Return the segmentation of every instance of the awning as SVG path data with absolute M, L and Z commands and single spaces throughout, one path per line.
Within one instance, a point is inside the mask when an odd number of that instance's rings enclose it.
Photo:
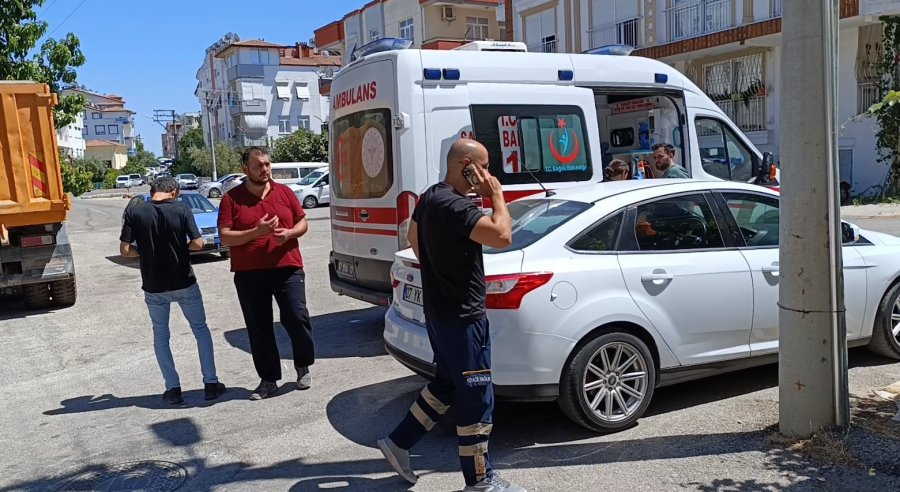
M 256 114 L 242 115 L 243 125 L 242 131 L 249 137 L 259 137 L 266 134 L 268 129 L 267 119 L 265 115 Z
M 290 99 L 290 86 L 289 88 L 290 81 L 282 80 L 278 80 L 280 81 L 276 81 L 276 85 L 277 97 L 280 99 Z
M 307 83 L 303 82 L 296 82 L 295 87 L 296 94 L 298 99 L 306 100 L 310 100 L 310 91 Z

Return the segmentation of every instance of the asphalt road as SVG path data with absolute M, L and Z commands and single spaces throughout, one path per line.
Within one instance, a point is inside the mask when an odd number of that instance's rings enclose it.
M 381 340 L 384 310 L 334 294 L 329 288 L 326 265 L 330 245 L 328 208 L 310 211 L 311 232 L 301 241 L 307 272 L 307 291 L 319 357 L 312 369 L 313 388 L 295 392 L 286 334 L 279 332 L 286 386 L 278 397 L 254 403 L 246 399 L 257 382 L 227 260 L 199 257 L 195 263 L 214 339 L 219 377 L 230 389 L 218 402 L 204 402 L 195 342 L 180 312 L 172 315 L 172 346 L 186 395 L 182 407 L 161 402 L 162 382 L 153 353 L 151 332 L 136 262 L 118 257 L 118 236 L 124 199 L 75 200 L 70 227 L 78 274 L 79 303 L 67 310 L 28 313 L 17 303 L 0 304 L 0 416 L 0 490 L 57 490 L 80 489 L 133 490 L 180 483 L 180 490 L 407 490 L 404 482 L 387 468 L 373 442 L 398 422 L 424 382 L 385 354 Z M 647 415 L 634 428 L 611 435 L 595 435 L 569 422 L 554 404 L 497 404 L 491 448 L 495 465 L 508 478 L 537 491 L 580 490 L 900 490 L 900 477 L 824 465 L 768 446 L 769 427 L 777 422 L 777 367 L 770 366 L 658 390 Z M 459 490 L 463 484 L 458 469 L 452 414 L 414 449 L 413 465 L 421 477 L 414 490 Z M 851 352 L 850 391 L 861 396 L 900 379 L 900 365 L 855 349 Z M 900 233 L 900 219 L 857 220 L 861 226 Z M 896 460 L 897 454 L 885 448 L 885 460 Z

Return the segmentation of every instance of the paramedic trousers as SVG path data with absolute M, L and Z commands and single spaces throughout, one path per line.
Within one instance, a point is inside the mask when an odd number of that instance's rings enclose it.
M 280 311 L 281 323 L 291 339 L 294 363 L 296 368 L 312 366 L 314 362 L 314 347 L 311 322 L 306 304 L 304 271 L 300 268 L 278 268 L 272 269 L 235 272 L 234 280 L 240 305 L 247 328 L 252 356 L 257 373 L 262 380 L 276 382 L 282 378 L 280 357 L 274 332 L 272 298 L 277 302 Z
M 492 427 L 492 414 L 494 399 L 491 375 L 491 343 L 487 317 L 475 320 L 425 320 L 434 355 L 436 374 L 432 381 L 424 387 L 402 422 L 390 435 L 390 439 L 399 447 L 408 450 L 430 430 L 452 404 L 456 407 L 460 465 L 467 485 L 473 485 L 482 479 L 492 469 L 488 453 L 488 440 Z

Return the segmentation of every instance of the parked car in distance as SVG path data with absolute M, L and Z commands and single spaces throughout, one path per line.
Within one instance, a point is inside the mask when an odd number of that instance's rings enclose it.
M 777 361 L 779 336 L 779 194 L 768 188 L 738 182 L 659 179 L 608 182 L 555 190 L 555 196 L 531 196 L 509 203 L 513 226 L 512 245 L 504 249 L 484 248 L 487 314 L 493 340 L 492 379 L 498 398 L 555 400 L 570 420 L 596 431 L 617 431 L 628 427 L 645 413 L 658 387 Z M 862 229 L 846 222 L 842 224 L 844 297 L 848 346 L 865 346 L 884 357 L 900 358 L 900 238 Z M 422 375 L 433 373 L 433 356 L 425 325 L 420 267 L 410 248 L 397 253 L 392 268 L 393 300 L 385 316 L 384 340 L 387 350 L 400 362 Z
M 224 192 L 223 189 L 226 184 L 238 177 L 243 176 L 241 173 L 234 173 L 219 177 L 217 180 L 204 183 L 199 187 L 198 192 L 210 198 L 217 198 L 222 196 Z
M 130 178 L 131 182 L 131 186 L 140 186 L 146 183 L 143 177 L 139 174 L 129 174 L 128 177 Z
M 217 253 L 222 257 L 227 259 L 230 255 L 229 248 L 221 244 L 217 223 L 218 215 L 218 209 L 205 197 L 195 192 L 184 192 L 179 195 L 178 200 L 190 208 L 204 242 L 204 250 L 191 251 L 192 255 Z M 151 194 L 143 193 L 133 197 L 126 205 L 125 210 L 151 199 Z
M 126 175 L 121 175 L 116 178 L 115 188 L 128 188 L 132 186 L 130 176 Z
M 299 180 L 294 184 L 289 185 L 292 189 L 301 203 L 303 207 L 308 209 L 315 208 L 320 204 L 326 204 L 330 202 L 329 167 L 321 167 Z
M 242 173 L 227 181 L 222 185 L 222 194 L 226 193 L 232 189 L 242 184 L 246 176 Z
M 181 189 L 190 190 L 195 190 L 199 188 L 199 180 L 196 175 L 192 174 L 178 174 L 176 178 L 180 185 Z

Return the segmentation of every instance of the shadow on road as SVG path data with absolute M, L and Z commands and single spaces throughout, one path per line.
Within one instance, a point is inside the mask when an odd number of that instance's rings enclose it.
M 140 269 L 140 262 L 139 258 L 124 257 L 120 255 L 113 255 L 105 257 L 107 260 L 113 263 L 118 265 L 136 269 Z
M 386 309 L 379 307 L 368 308 L 320 315 L 311 317 L 316 348 L 316 359 L 325 359 L 353 357 L 373 357 L 386 354 L 382 340 L 384 313 Z M 249 340 L 246 327 L 225 332 L 225 339 L 232 346 L 250 354 Z M 291 360 L 293 356 L 289 337 L 280 323 L 276 323 L 276 340 L 282 360 Z
M 169 404 L 162 400 L 161 393 L 148 395 L 125 397 L 117 397 L 111 394 L 97 395 L 87 395 L 64 400 L 60 403 L 61 408 L 46 411 L 42 414 L 50 416 L 107 410 L 116 408 L 135 407 L 157 410 L 174 410 L 198 407 L 208 407 L 216 404 L 234 400 L 245 400 L 249 398 L 250 392 L 247 388 L 228 387 L 227 391 L 217 399 L 208 401 L 203 399 L 203 389 L 183 391 L 184 403 L 177 405 Z

